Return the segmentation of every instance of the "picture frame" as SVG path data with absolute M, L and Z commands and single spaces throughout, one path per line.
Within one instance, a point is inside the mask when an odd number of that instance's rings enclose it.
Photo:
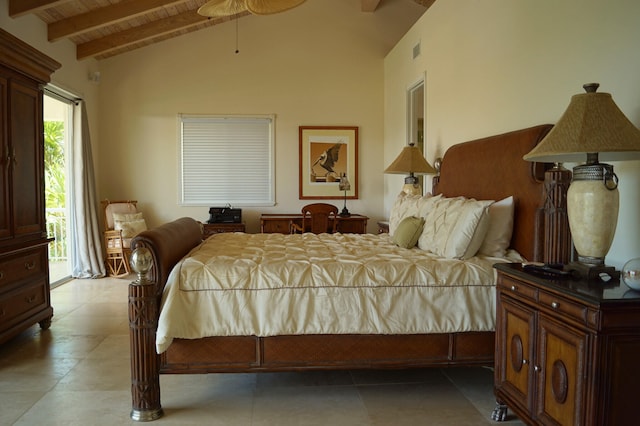
M 350 189 L 346 191 L 346 199 L 358 199 L 358 127 L 352 126 L 299 126 L 299 199 L 345 199 L 345 192 L 339 189 L 341 176 L 345 173 L 350 184 Z

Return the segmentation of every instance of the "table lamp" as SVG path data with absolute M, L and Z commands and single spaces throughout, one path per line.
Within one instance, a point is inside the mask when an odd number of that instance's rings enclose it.
M 405 183 L 402 190 L 409 195 L 422 195 L 422 189 L 415 174 L 436 174 L 437 172 L 427 161 L 418 147 L 411 143 L 407 146 L 405 146 L 399 155 L 384 171 L 384 173 L 395 174 L 410 174 L 405 179 Z
M 350 183 L 347 177 L 346 173 L 343 173 L 340 178 L 339 186 L 339 190 L 344 192 L 344 206 L 339 216 L 346 217 L 350 216 L 350 213 L 346 207 L 347 191 L 351 189 Z
M 569 268 L 578 271 L 582 277 L 589 279 L 600 279 L 605 273 L 612 277 L 616 275 L 614 267 L 606 266 L 605 259 L 613 240 L 617 223 L 619 203 L 618 180 L 612 165 L 600 163 L 599 161 L 616 161 L 640 159 L 640 131 L 630 122 L 613 101 L 611 94 L 596 92 L 600 84 L 592 83 L 583 85 L 586 93 L 574 95 L 567 109 L 556 124 L 542 141 L 523 158 L 529 161 L 562 163 L 567 162 L 587 162 L 573 168 L 573 176 L 567 192 L 567 210 L 569 225 L 575 249 L 578 255 L 578 261 L 570 264 Z

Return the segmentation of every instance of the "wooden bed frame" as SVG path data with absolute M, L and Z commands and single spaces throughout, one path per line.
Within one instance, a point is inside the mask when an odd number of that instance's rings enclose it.
M 158 355 L 155 350 L 155 338 L 162 292 L 172 267 L 195 246 L 201 242 L 201 228 L 192 218 L 182 218 L 139 234 L 132 240 L 132 249 L 147 248 L 150 252 L 141 252 L 132 261 L 139 272 L 139 279 L 129 286 L 129 312 L 131 341 L 132 419 L 142 421 L 154 420 L 162 415 L 159 374 L 281 371 L 290 370 L 401 368 L 435 366 L 492 366 L 494 361 L 494 332 L 472 332 L 441 334 L 401 335 L 311 335 L 212 337 L 194 340 L 176 339 L 165 353 Z M 529 260 L 541 260 L 543 247 L 540 208 L 543 202 L 543 182 L 546 165 L 526 162 L 522 158 L 550 131 L 551 125 L 543 125 L 451 146 L 444 156 L 439 176 L 434 179 L 434 192 L 448 197 L 461 195 L 482 200 L 490 199 L 497 200 L 513 195 L 515 199 L 514 229 L 511 246 Z

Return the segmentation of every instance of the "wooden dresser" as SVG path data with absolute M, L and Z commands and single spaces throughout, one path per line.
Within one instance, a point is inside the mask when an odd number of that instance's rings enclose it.
M 262 214 L 260 218 L 261 228 L 261 233 L 290 233 L 290 224 L 293 222 L 300 226 L 302 222 L 302 214 Z M 338 222 L 336 226 L 337 232 L 346 233 L 366 233 L 367 222 L 369 218 L 361 215 L 353 214 L 351 216 L 345 217 L 337 217 Z
M 566 279 L 547 279 L 523 272 L 521 264 L 498 264 L 497 309 L 495 369 L 495 393 L 499 404 L 492 416 L 495 420 L 502 420 L 506 412 L 505 404 L 529 425 L 624 425 L 637 424 L 638 400 L 640 393 L 640 293 L 629 289 L 623 282 L 597 283 Z
M 43 329 L 50 327 L 53 310 L 50 303 L 50 289 L 48 271 L 48 242 L 45 220 L 43 116 L 43 86 L 60 64 L 39 52 L 10 34 L 0 29 L 0 225 L 0 344 L 38 322 Z

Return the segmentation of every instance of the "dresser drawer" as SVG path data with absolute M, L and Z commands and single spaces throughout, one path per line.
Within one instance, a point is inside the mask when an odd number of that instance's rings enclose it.
M 293 220 L 284 218 L 285 219 L 274 219 L 262 220 L 261 233 L 279 233 L 290 234 L 290 225 Z M 301 224 L 301 219 L 299 220 L 294 220 L 296 223 Z
M 366 229 L 367 221 L 366 219 L 362 220 L 339 219 L 337 225 L 336 231 L 342 233 L 353 233 L 362 234 L 366 233 Z
M 0 322 L 4 327 L 12 325 L 12 323 L 20 321 L 29 316 L 47 307 L 48 305 L 48 287 L 45 280 L 40 280 L 32 285 L 24 286 L 4 295 L 0 299 Z
M 46 275 L 47 267 L 46 247 L 20 253 L 9 256 L 0 260 L 0 290 L 4 287 L 27 278 L 34 278 L 42 275 Z
M 538 290 L 531 286 L 521 281 L 516 280 L 504 275 L 500 275 L 498 279 L 497 285 L 500 291 L 506 294 L 513 296 L 519 296 L 526 299 L 533 301 L 537 301 L 537 296 Z
M 577 321 L 582 324 L 587 324 L 588 320 L 588 308 L 585 306 L 558 296 L 544 291 L 541 291 L 539 295 L 539 306 L 544 309 L 550 310 L 562 314 L 565 318 L 568 317 Z

